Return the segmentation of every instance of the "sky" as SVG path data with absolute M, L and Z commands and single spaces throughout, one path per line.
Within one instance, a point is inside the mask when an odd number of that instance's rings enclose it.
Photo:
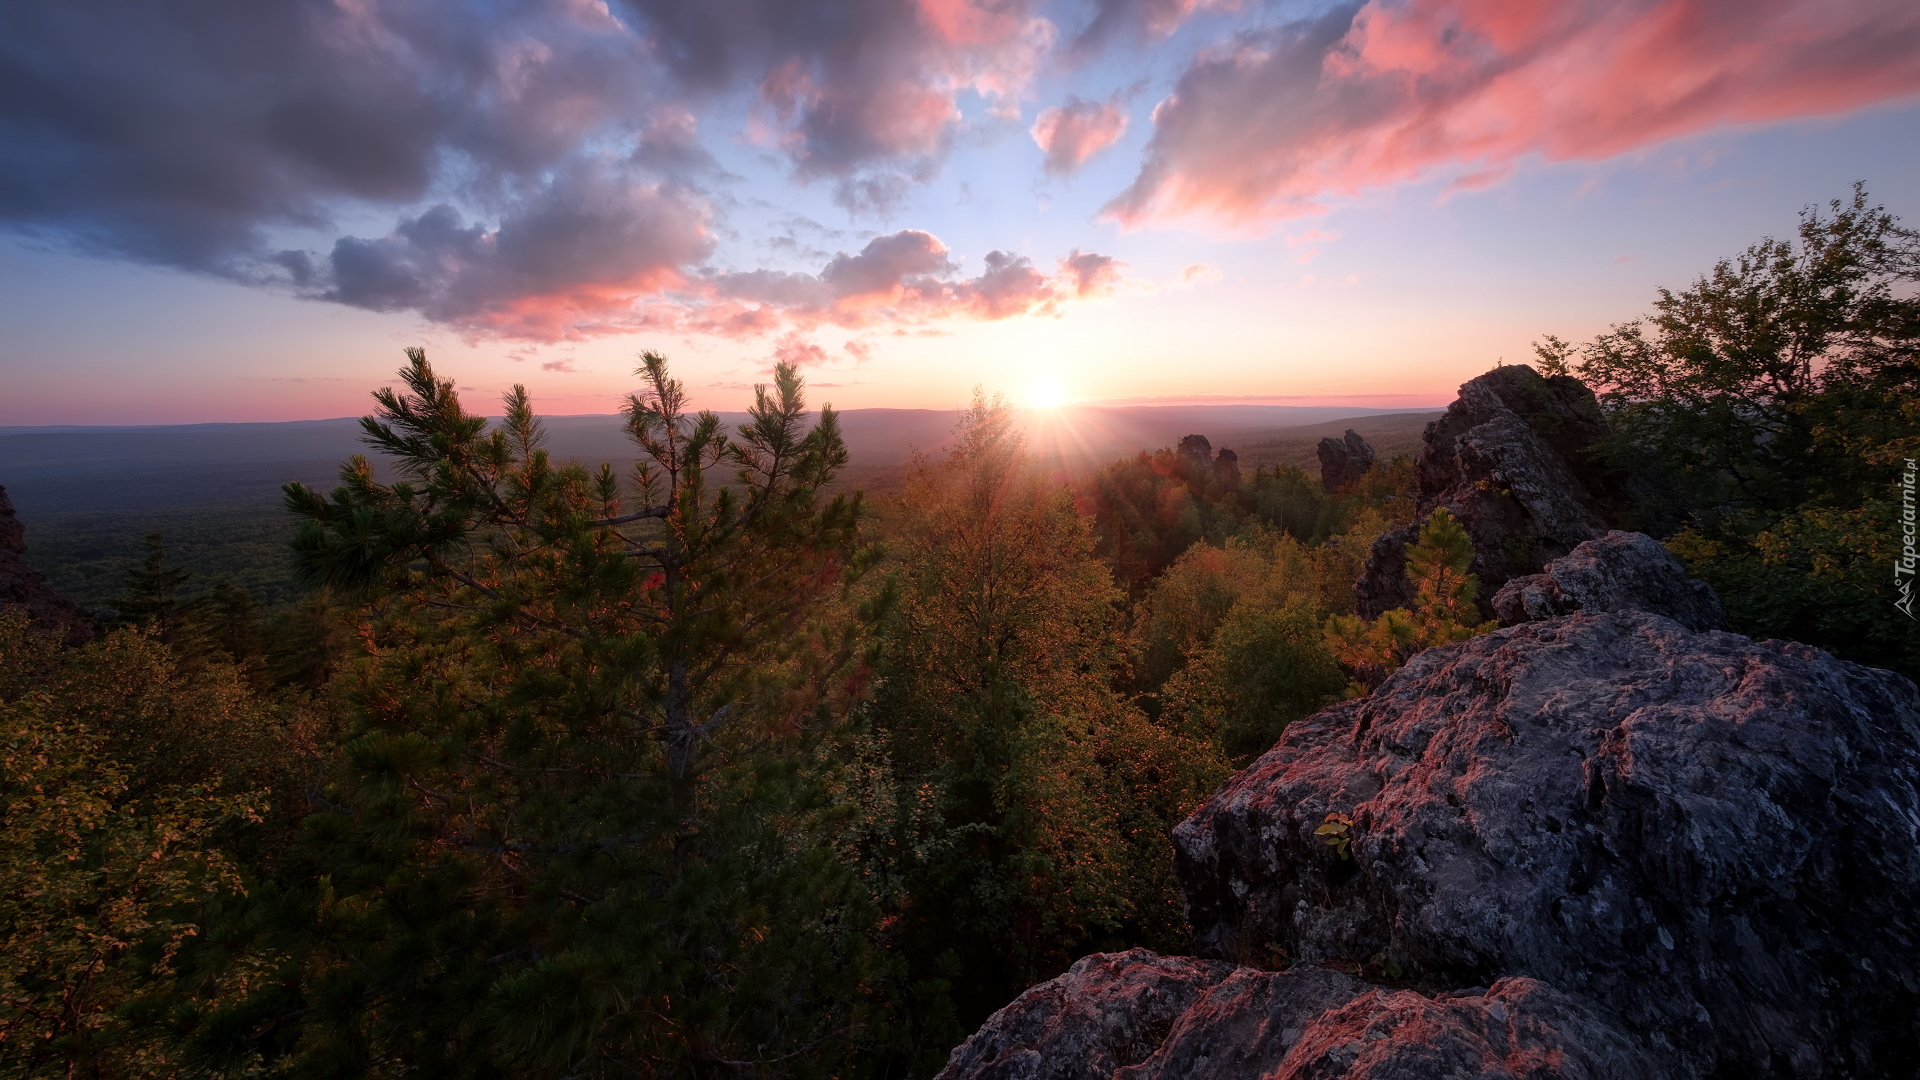
M 1909 0 L 1406 0 L 1334 4 L 1221 0 L 190 0 L 73 0 L 0 6 L 0 425 L 133 424 L 310 419 L 361 414 L 415 344 L 485 412 L 515 382 L 552 415 L 614 412 L 643 350 L 663 352 L 699 407 L 742 409 L 779 359 L 801 364 L 814 399 L 845 407 L 957 407 L 977 385 L 1023 404 L 1205 402 L 1431 407 L 1494 363 L 1524 361 L 1542 334 L 1579 341 L 1648 311 L 1652 300 L 1864 181 L 1874 201 L 1920 224 L 1920 7 Z

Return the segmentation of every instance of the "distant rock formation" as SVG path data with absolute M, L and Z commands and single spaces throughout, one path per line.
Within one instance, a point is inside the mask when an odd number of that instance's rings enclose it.
M 1341 439 L 1323 437 L 1319 442 L 1316 450 L 1320 463 L 1323 489 L 1326 494 L 1336 494 L 1350 487 L 1372 468 L 1376 460 L 1376 453 L 1369 443 L 1353 429 L 1348 428 Z
M 1572 376 L 1544 378 L 1527 365 L 1499 367 L 1460 386 L 1460 396 L 1427 428 L 1416 466 L 1420 520 L 1377 538 L 1355 590 L 1358 614 L 1371 619 L 1389 608 L 1412 606 L 1414 588 L 1404 573 L 1404 550 L 1431 511 L 1444 505 L 1465 528 L 1476 550 L 1471 572 L 1478 576 L 1482 611 L 1491 616 L 1491 597 L 1511 578 L 1539 572 L 1547 563 L 1608 531 L 1605 509 L 1625 502 L 1620 485 L 1589 451 L 1609 431 L 1592 391 Z
M 1007 1006 L 955 1052 L 941 1079 L 1294 1080 L 1312 1078 L 1775 1078 L 1912 1077 L 1920 1064 L 1920 720 L 1920 690 L 1902 676 L 1841 661 L 1808 646 L 1690 628 L 1643 610 L 1615 610 L 1544 618 L 1420 653 L 1367 699 L 1338 704 L 1290 726 L 1278 744 L 1173 831 L 1177 869 L 1201 958 L 1160 957 L 1143 951 L 1092 957 Z M 1549 575 L 1558 586 L 1643 545 L 1626 534 L 1596 544 Z M 1351 820 L 1349 858 L 1314 833 L 1332 813 Z
M 1213 471 L 1216 479 L 1223 486 L 1229 488 L 1238 488 L 1241 478 L 1237 452 L 1222 447 L 1213 463 Z
M 1656 541 L 1641 533 L 1616 531 L 1580 544 L 1568 555 L 1547 564 L 1543 573 L 1511 579 L 1494 595 L 1491 605 L 1503 626 L 1577 612 L 1640 610 L 1665 616 L 1693 630 L 1729 629 L 1725 611 L 1712 587 L 1690 577 L 1678 560 Z
M 1198 434 L 1189 434 L 1181 438 L 1176 448 L 1177 457 L 1186 463 L 1189 476 L 1196 480 L 1203 480 L 1210 475 L 1223 485 L 1230 488 L 1239 486 L 1240 478 L 1237 453 L 1229 449 L 1221 448 L 1216 459 L 1209 438 Z
M 1192 475 L 1196 477 L 1204 477 L 1210 468 L 1213 456 L 1211 445 L 1207 437 L 1197 434 L 1189 434 L 1181 438 L 1176 448 L 1176 454 L 1190 465 Z
M 43 574 L 27 565 L 24 559 L 26 549 L 24 524 L 19 520 L 4 487 L 0 485 L 0 607 L 18 605 L 25 608 L 33 625 L 48 632 L 58 634 L 70 645 L 90 640 L 96 632 L 96 627 L 77 602 L 52 587 Z

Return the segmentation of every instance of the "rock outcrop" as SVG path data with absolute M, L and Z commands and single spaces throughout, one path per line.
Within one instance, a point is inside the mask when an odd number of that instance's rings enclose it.
M 1547 564 L 1543 573 L 1509 580 L 1491 600 L 1495 615 L 1504 626 L 1574 613 L 1637 610 L 1665 616 L 1693 630 L 1728 629 L 1727 616 L 1717 596 L 1708 585 L 1690 577 L 1684 567 L 1664 547 L 1645 534 L 1615 530 L 1598 539 L 1581 543 L 1568 555 Z
M 1217 481 L 1225 488 L 1237 488 L 1241 481 L 1241 477 L 1237 453 L 1231 449 L 1221 448 L 1213 463 L 1213 470 Z
M 58 635 L 69 644 L 77 644 L 92 638 L 96 632 L 94 624 L 76 601 L 55 589 L 40 572 L 27 565 L 24 558 L 26 549 L 24 525 L 18 519 L 4 486 L 0 486 L 0 607 L 19 605 L 25 609 L 32 624 L 44 631 Z
M 1132 954 L 1095 958 L 1124 986 L 1126 964 L 1178 971 L 1192 996 L 1151 1051 L 1138 1048 L 1177 1002 L 1167 994 L 1144 1023 L 1124 1019 L 1131 997 L 1115 996 L 1110 1009 L 1049 984 L 1023 995 L 955 1054 L 944 1077 L 1105 1075 L 1128 1080 L 1337 1077 L 1550 1077 L 1779 1078 L 1912 1077 L 1920 1066 L 1920 771 L 1920 690 L 1900 675 L 1843 662 L 1808 646 L 1695 629 L 1644 610 L 1581 610 L 1421 652 L 1367 699 L 1338 704 L 1289 727 L 1280 742 L 1173 832 L 1176 860 L 1201 961 Z M 1587 604 L 1584 580 L 1607 580 L 1609 561 L 1642 545 L 1624 533 L 1598 542 L 1547 576 Z M 1083 1046 L 1097 1029 L 1126 1047 L 1073 1074 L 1034 1072 L 1052 1053 L 1007 1031 L 1049 1030 L 1047 1047 Z M 1314 833 L 1332 813 L 1351 819 L 1350 858 Z
M 1231 964 L 1184 957 L 1164 957 L 1141 949 L 1115 954 L 1097 954 L 1078 960 L 1066 974 L 1028 990 L 1013 1004 L 999 1011 L 955 1052 L 940 1076 L 984 1080 L 1108 1080 L 1121 1068 L 1142 1061 L 1161 1047 L 1174 1023 L 1209 989 L 1234 972 Z
M 1482 609 L 1492 616 L 1490 598 L 1511 578 L 1531 574 L 1609 529 L 1608 514 L 1626 501 L 1621 487 L 1589 450 L 1608 430 L 1592 391 L 1572 376 L 1543 377 L 1525 364 L 1497 368 L 1462 385 L 1457 399 L 1428 427 L 1416 463 L 1420 520 L 1379 537 L 1355 586 L 1358 614 L 1371 619 L 1389 608 L 1410 606 L 1415 592 L 1404 571 L 1406 544 L 1416 537 L 1425 516 L 1443 505 L 1463 524 L 1476 550 L 1471 570 L 1479 579 Z
M 1033 988 L 995 1016 L 954 1055 L 937 1080 L 1174 1080 L 1339 1077 L 1372 1080 L 1430 1080 L 1455 1077 L 1606 1080 L 1653 1080 L 1661 1075 L 1644 1053 L 1577 1002 L 1532 979 L 1504 979 L 1490 988 L 1432 995 L 1374 987 L 1335 971 L 1303 965 L 1281 973 L 1244 967 L 1177 968 L 1197 962 L 1134 951 L 1088 957 L 1060 978 Z M 1179 994 L 1154 993 L 1150 1014 L 1161 1041 L 1134 1064 L 1114 1068 L 1116 1046 L 1139 1055 L 1140 1035 L 1151 1030 L 1118 1004 L 1134 1000 L 1140 988 L 1164 985 L 1170 965 L 1180 971 Z M 1132 993 L 1123 998 L 1101 997 L 1089 976 Z M 1169 1018 L 1165 1007 L 1187 998 L 1184 1009 Z
M 1190 474 L 1196 478 L 1205 477 L 1212 466 L 1213 453 L 1210 441 L 1205 435 L 1190 434 L 1182 437 L 1176 447 L 1176 452 L 1187 464 Z
M 1203 481 L 1210 475 L 1221 485 L 1228 488 L 1238 487 L 1241 479 L 1237 452 L 1222 447 L 1215 457 L 1209 438 L 1198 434 L 1189 434 L 1181 438 L 1176 448 L 1176 454 L 1185 464 L 1188 476 L 1194 480 Z
M 1375 451 L 1368 442 L 1353 429 L 1347 429 L 1342 440 L 1324 436 L 1317 445 L 1316 452 L 1320 462 L 1323 491 L 1328 494 L 1336 494 L 1350 487 L 1372 468 L 1376 460 Z

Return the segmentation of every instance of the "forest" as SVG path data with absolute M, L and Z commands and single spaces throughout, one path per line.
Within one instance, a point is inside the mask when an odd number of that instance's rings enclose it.
M 1291 463 L 1242 470 L 1183 446 L 1141 452 L 1069 481 L 1036 468 L 1005 401 L 978 390 L 943 452 L 914 457 L 899 492 L 870 497 L 839 482 L 850 462 L 835 413 L 811 409 L 800 370 L 780 364 L 740 425 L 692 411 L 664 356 L 645 354 L 623 420 L 629 459 L 588 464 L 550 453 L 533 400 L 516 389 L 487 422 L 420 349 L 409 349 L 398 387 L 377 389 L 363 442 L 330 491 L 290 482 L 284 492 L 299 594 L 263 596 L 177 560 L 164 532 L 151 535 L 107 622 L 62 639 L 17 607 L 0 608 L 0 1076 L 930 1077 L 986 1016 L 1087 953 L 1141 946 L 1181 953 L 1190 938 L 1168 833 L 1296 719 L 1372 691 L 1422 649 L 1495 631 L 1467 532 L 1442 509 L 1420 519 L 1417 457 L 1397 454 L 1335 489 Z M 1740 634 L 1793 640 L 1920 679 L 1920 633 L 1899 607 L 1900 477 L 1920 452 L 1920 240 L 1861 189 L 1803 215 L 1794 237 L 1763 239 L 1588 342 L 1542 337 L 1533 370 L 1592 388 L 1610 434 L 1584 449 L 1616 480 L 1618 522 L 1654 536 L 1718 592 Z M 1406 526 L 1411 603 L 1367 618 L 1353 590 L 1382 534 Z

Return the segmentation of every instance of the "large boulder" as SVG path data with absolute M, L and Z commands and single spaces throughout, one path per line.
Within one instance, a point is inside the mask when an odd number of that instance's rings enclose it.
M 1180 438 L 1175 451 L 1179 458 L 1186 463 L 1190 475 L 1196 478 L 1204 478 L 1212 468 L 1213 453 L 1210 441 L 1205 435 L 1190 434 Z
M 1614 530 L 1600 538 L 1580 543 L 1570 554 L 1547 564 L 1543 573 L 1509 580 L 1492 598 L 1495 615 L 1504 626 L 1582 611 L 1593 612 L 1639 610 L 1665 616 L 1693 630 L 1728 629 L 1724 608 L 1711 587 L 1691 577 L 1677 559 L 1660 544 L 1644 534 Z
M 957 1050 L 936 1080 L 1302 1080 L 1337 1077 L 1358 1080 L 1655 1080 L 1663 1075 L 1640 1049 L 1582 1004 L 1535 980 L 1511 977 L 1486 988 L 1434 993 L 1376 987 L 1339 972 L 1302 964 L 1282 973 L 1246 967 L 1202 971 L 1188 961 L 1135 951 L 1086 957 L 1068 974 L 1025 992 Z M 1156 1032 L 1158 1047 L 1142 1053 L 1141 1033 Z M 1171 971 L 1179 994 L 1164 993 Z M 1135 1054 L 1138 1062 L 1114 1068 L 1116 1062 Z M 1170 1017 L 1166 1007 L 1182 1001 L 1185 1007 Z
M 1186 957 L 1165 957 L 1140 949 L 1114 954 L 1095 954 L 1077 961 L 1066 974 L 1032 988 L 997 1013 L 953 1053 L 937 1080 L 1107 1080 L 1120 1068 L 1142 1061 L 1159 1048 L 1173 1024 L 1210 988 L 1232 974 L 1233 965 Z
M 0 486 L 0 608 L 16 605 L 25 609 L 31 624 L 43 631 L 57 635 L 69 644 L 77 644 L 92 638 L 96 632 L 94 623 L 76 601 L 54 588 L 43 575 L 25 562 L 25 527 L 18 519 L 4 486 Z
M 1316 453 L 1320 462 L 1323 491 L 1328 494 L 1336 494 L 1352 486 L 1372 468 L 1376 460 L 1376 453 L 1366 439 L 1353 429 L 1346 429 L 1343 438 L 1323 437 L 1316 446 Z
M 1353 965 L 1378 960 L 1422 987 L 1471 987 L 1520 976 L 1548 985 L 1630 1035 L 1674 1077 L 1912 1077 L 1920 1062 L 1920 771 L 1920 692 L 1902 676 L 1843 662 L 1806 645 L 1695 631 L 1646 611 L 1611 611 L 1535 621 L 1418 654 L 1366 700 L 1343 703 L 1290 726 L 1280 742 L 1174 830 L 1176 861 L 1200 953 L 1248 962 L 1275 950 L 1307 964 Z M 1313 831 L 1336 812 L 1352 819 L 1349 859 Z
M 1444 505 L 1466 530 L 1476 550 L 1471 570 L 1478 576 L 1482 605 L 1491 616 L 1490 598 L 1511 578 L 1535 573 L 1581 543 L 1604 534 L 1626 500 L 1623 487 L 1591 452 L 1608 430 L 1594 394 L 1572 376 L 1542 377 L 1526 364 L 1499 367 L 1460 386 L 1459 397 L 1427 429 L 1416 462 L 1417 504 L 1422 520 L 1383 534 L 1375 543 L 1355 588 L 1358 613 L 1370 619 L 1390 608 L 1411 606 L 1415 591 L 1405 574 L 1404 550 L 1430 512 Z

